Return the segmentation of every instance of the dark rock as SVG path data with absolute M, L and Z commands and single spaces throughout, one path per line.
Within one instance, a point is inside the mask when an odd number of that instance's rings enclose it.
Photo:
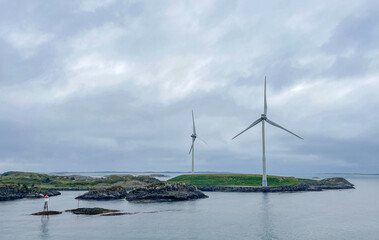
M 354 189 L 354 185 L 349 182 L 346 179 L 339 177 L 335 178 L 331 178 L 323 179 L 318 181 L 314 180 L 304 180 L 299 184 L 294 185 L 282 186 L 270 187 L 272 186 L 264 187 L 256 186 L 252 187 L 246 186 L 197 186 L 198 189 L 202 191 L 206 191 L 229 192 L 288 192 L 311 191 L 318 191 L 336 189 Z
M 41 198 L 45 195 L 54 196 L 60 195 L 61 193 L 57 191 L 51 190 L 41 189 L 33 187 L 22 186 L 16 185 L 2 185 L 4 186 L 0 186 L 0 201 L 12 200 L 16 199 L 27 198 Z
M 119 186 L 116 186 L 112 187 L 103 189 L 93 190 L 76 197 L 76 199 L 87 200 L 109 200 L 125 198 L 126 194 L 127 196 L 127 190 L 123 187 Z
M 160 182 L 161 183 L 156 183 L 144 186 L 133 190 L 128 193 L 125 200 L 136 202 L 155 202 L 178 201 L 198 199 L 207 198 L 207 196 L 196 188 L 195 186 L 183 183 L 177 182 L 172 182 L 168 183 Z
M 39 212 L 31 214 L 32 215 L 55 215 L 62 214 L 62 212 L 58 211 L 42 211 L 44 212 Z
M 310 190 L 315 189 L 323 190 L 334 189 L 354 189 L 354 185 L 352 184 L 344 178 L 340 177 L 337 177 L 333 178 L 328 178 L 317 181 L 305 181 L 304 183 L 308 185 L 308 187 Z
M 26 194 L 25 197 L 26 198 L 43 198 L 43 196 L 48 195 L 49 197 L 61 195 L 61 193 L 55 190 L 50 190 L 51 189 L 47 190 L 40 190 L 32 191 Z
M 96 208 L 80 208 L 68 210 L 64 211 L 66 212 L 70 212 L 74 214 L 94 215 L 96 215 L 106 213 L 112 213 L 119 212 L 119 210 L 115 210 L 100 208 L 94 207 Z
M 138 213 L 121 212 L 116 212 L 114 213 L 109 213 L 100 215 L 103 216 L 113 216 L 128 215 L 133 215 Z

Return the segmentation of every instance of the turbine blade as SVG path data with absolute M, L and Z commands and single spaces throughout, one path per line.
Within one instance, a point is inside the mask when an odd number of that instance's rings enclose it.
M 243 131 L 238 134 L 232 138 L 232 140 L 240 135 L 251 128 L 263 120 L 260 118 L 258 119 L 254 122 L 247 128 Z
M 264 114 L 267 115 L 267 107 L 266 92 L 266 77 L 265 75 L 264 90 Z
M 191 147 L 189 153 L 189 155 L 192 151 L 194 146 L 194 142 L 195 140 L 193 138 Z
M 196 134 L 195 124 L 193 111 L 192 109 L 192 113 L 193 125 L 193 133 Z
M 299 138 L 304 140 L 303 138 L 288 130 L 276 123 L 266 118 L 266 122 L 267 122 L 272 125 L 276 127 L 280 128 L 290 133 Z

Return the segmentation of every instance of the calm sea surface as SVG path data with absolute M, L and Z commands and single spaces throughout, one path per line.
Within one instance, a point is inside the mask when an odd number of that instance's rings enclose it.
M 357 187 L 353 190 L 346 190 L 315 192 L 285 193 L 229 193 L 205 192 L 210 198 L 201 200 L 181 202 L 163 203 L 130 203 L 124 200 L 108 201 L 103 202 L 95 201 L 78 201 L 73 199 L 79 194 L 84 192 L 72 191 L 63 191 L 61 196 L 51 198 L 49 204 L 50 210 L 63 210 L 81 207 L 100 207 L 138 213 L 133 215 L 111 216 L 80 216 L 69 213 L 49 217 L 48 219 L 38 216 L 30 216 L 34 212 L 41 211 L 43 207 L 43 199 L 26 199 L 4 202 L 0 202 L 0 240 L 17 239 L 23 240 L 32 239 L 89 239 L 93 240 L 100 239 L 216 239 L 337 239 L 379 239 L 379 176 L 350 176 L 345 177 Z

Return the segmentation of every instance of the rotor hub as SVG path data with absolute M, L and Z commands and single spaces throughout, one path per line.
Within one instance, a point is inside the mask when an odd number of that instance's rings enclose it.
M 198 136 L 196 134 L 192 134 L 191 137 L 192 138 L 196 138 Z
M 265 114 L 261 114 L 261 118 L 262 120 L 266 120 L 267 118 Z

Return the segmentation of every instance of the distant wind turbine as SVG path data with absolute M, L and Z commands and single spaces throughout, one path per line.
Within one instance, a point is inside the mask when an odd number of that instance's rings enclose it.
M 194 172 L 194 144 L 197 137 L 195 125 L 194 116 L 193 110 L 192 109 L 192 113 L 193 127 L 193 132 L 191 136 L 192 140 L 192 143 L 189 153 L 190 155 L 192 151 L 192 175 Z M 206 142 L 200 138 L 198 139 L 202 140 L 205 144 Z
M 233 139 L 237 137 L 243 133 L 256 125 L 261 122 L 262 122 L 262 153 L 263 151 L 262 158 L 263 169 L 262 180 L 262 186 L 267 186 L 266 166 L 265 147 L 265 121 L 270 124 L 283 130 L 288 132 L 293 135 L 301 139 L 303 139 L 303 138 L 288 130 L 276 123 L 268 119 L 266 115 L 267 115 L 267 111 L 266 90 L 266 77 L 265 75 L 264 92 L 264 114 L 261 114 L 261 117 L 255 121 L 247 128 L 232 138 Z

